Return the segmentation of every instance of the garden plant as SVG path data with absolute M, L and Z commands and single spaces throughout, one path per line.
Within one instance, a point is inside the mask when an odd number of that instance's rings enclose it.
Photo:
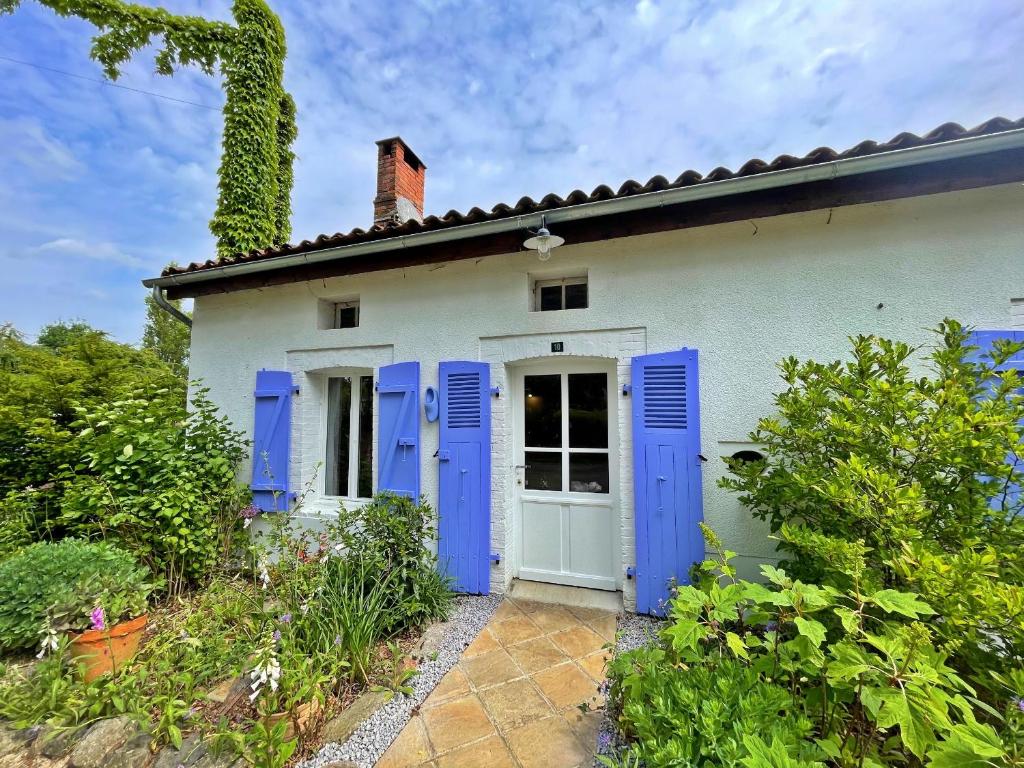
M 609 666 L 610 704 L 622 736 L 621 750 L 602 759 L 609 765 L 780 768 L 787 766 L 932 766 L 939 768 L 1024 765 L 1024 664 L 1024 576 L 1020 560 L 1024 534 L 1019 489 L 1024 476 L 1020 459 L 1024 410 L 1020 376 L 1006 363 L 1022 346 L 998 342 L 990 353 L 980 354 L 964 327 L 948 319 L 937 329 L 938 345 L 925 355 L 908 345 L 872 337 L 855 337 L 851 362 L 824 364 L 786 360 L 781 365 L 785 387 L 776 399 L 779 414 L 761 420 L 751 439 L 765 448 L 765 461 L 732 464 L 723 485 L 739 492 L 741 501 L 769 524 L 784 558 L 779 566 L 762 566 L 762 582 L 741 581 L 713 531 L 704 530 L 715 557 L 694 569 L 692 583 L 675 586 L 663 628 L 648 646 L 618 656 Z
M 432 530 L 433 511 L 427 505 L 385 492 L 358 509 L 342 510 L 338 520 L 317 533 L 298 528 L 290 515 L 259 515 L 251 506 L 240 511 L 239 522 L 254 534 L 245 546 L 244 569 L 233 574 L 223 570 L 202 590 L 181 594 L 151 612 L 151 630 L 133 665 L 86 684 L 67 653 L 69 637 L 46 638 L 46 655 L 31 675 L 11 669 L 0 685 L 0 715 L 22 726 L 44 722 L 59 728 L 77 728 L 101 718 L 129 713 L 153 732 L 157 744 L 181 745 L 188 733 L 202 733 L 215 751 L 238 754 L 256 766 L 277 767 L 314 746 L 319 725 L 350 702 L 359 691 L 378 686 L 402 693 L 411 670 L 406 653 L 419 624 L 446 616 L 452 597 L 423 539 L 409 541 L 407 532 Z M 212 696 L 217 688 L 228 691 L 225 696 Z M 358 540 L 359 549 L 346 546 Z

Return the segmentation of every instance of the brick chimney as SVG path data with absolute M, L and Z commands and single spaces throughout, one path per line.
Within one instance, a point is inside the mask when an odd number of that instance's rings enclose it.
M 396 136 L 376 142 L 378 149 L 377 193 L 374 199 L 374 225 L 392 222 L 403 223 L 411 219 L 423 220 L 425 166 L 402 139 Z

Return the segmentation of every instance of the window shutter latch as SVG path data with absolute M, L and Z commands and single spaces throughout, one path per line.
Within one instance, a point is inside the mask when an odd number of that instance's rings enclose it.
M 622 393 L 623 397 L 627 397 L 631 394 L 632 390 L 632 385 L 627 383 L 628 384 L 623 384 L 622 389 Z

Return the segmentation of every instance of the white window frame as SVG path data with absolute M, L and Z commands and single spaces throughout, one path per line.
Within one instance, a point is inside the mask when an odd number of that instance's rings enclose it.
M 565 285 L 587 285 L 587 305 L 576 309 L 588 309 L 590 305 L 590 297 L 588 276 L 584 274 L 567 277 L 548 279 L 536 279 L 533 283 L 533 292 L 532 311 L 542 312 L 541 305 L 541 289 L 545 287 L 561 286 L 561 307 L 557 310 L 547 310 L 548 312 L 557 311 L 567 311 L 565 304 Z
M 358 496 L 360 415 L 361 395 L 360 378 L 365 376 L 374 380 L 374 369 L 352 368 L 350 369 L 335 369 L 323 375 L 323 401 L 321 411 L 320 463 L 324 470 L 322 479 L 319 484 L 321 495 L 324 499 L 341 501 L 362 502 L 369 501 L 370 497 Z M 330 410 L 330 381 L 334 378 L 349 378 L 352 382 L 349 409 L 349 434 L 348 438 L 349 452 L 347 469 L 349 496 L 329 495 L 326 490 L 329 461 L 328 443 L 330 432 L 329 414 Z M 370 395 L 371 443 L 376 442 L 376 399 L 372 390 Z M 375 451 L 376 445 L 371 445 L 371 450 Z
M 334 329 L 339 329 L 356 328 L 360 326 L 360 303 L 358 299 L 334 302 L 333 311 L 333 317 L 334 321 L 333 326 Z M 355 325 L 342 327 L 340 319 L 341 309 L 355 308 Z
M 519 460 L 524 468 L 523 492 L 532 495 L 565 496 L 570 495 L 601 499 L 610 498 L 613 491 L 612 462 L 613 455 L 612 422 L 612 414 L 613 376 L 606 371 L 589 367 L 582 367 L 577 370 L 572 368 L 565 368 L 556 371 L 544 372 L 525 369 L 523 373 L 523 385 L 525 397 L 525 380 L 527 376 L 544 375 L 556 375 L 560 377 L 561 419 L 560 425 L 561 435 L 561 443 L 559 447 L 531 447 L 525 444 L 525 420 L 523 424 L 522 444 L 519 454 Z M 573 374 L 602 374 L 606 376 L 608 391 L 608 400 L 606 406 L 608 437 L 606 448 L 569 447 L 569 420 L 570 414 L 568 377 Z M 570 468 L 571 454 L 603 454 L 607 456 L 609 478 L 607 491 L 602 492 L 570 490 Z M 528 453 L 543 453 L 560 456 L 561 466 L 561 490 L 527 489 L 525 483 L 525 466 L 527 462 L 526 455 Z M 525 413 L 517 418 L 525 419 Z

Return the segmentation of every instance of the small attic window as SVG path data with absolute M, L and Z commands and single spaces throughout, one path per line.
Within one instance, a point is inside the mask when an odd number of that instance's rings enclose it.
M 360 313 L 360 304 L 358 296 L 349 296 L 341 298 L 318 299 L 317 316 L 317 328 L 321 330 L 327 330 L 353 328 L 359 327 Z
M 536 279 L 533 284 L 533 300 L 531 310 L 539 312 L 543 312 L 573 309 L 584 309 L 589 306 L 588 279 L 586 275 L 553 279 Z
M 334 303 L 334 321 L 333 328 L 339 329 L 348 328 L 355 328 L 359 326 L 359 304 L 358 300 Z

